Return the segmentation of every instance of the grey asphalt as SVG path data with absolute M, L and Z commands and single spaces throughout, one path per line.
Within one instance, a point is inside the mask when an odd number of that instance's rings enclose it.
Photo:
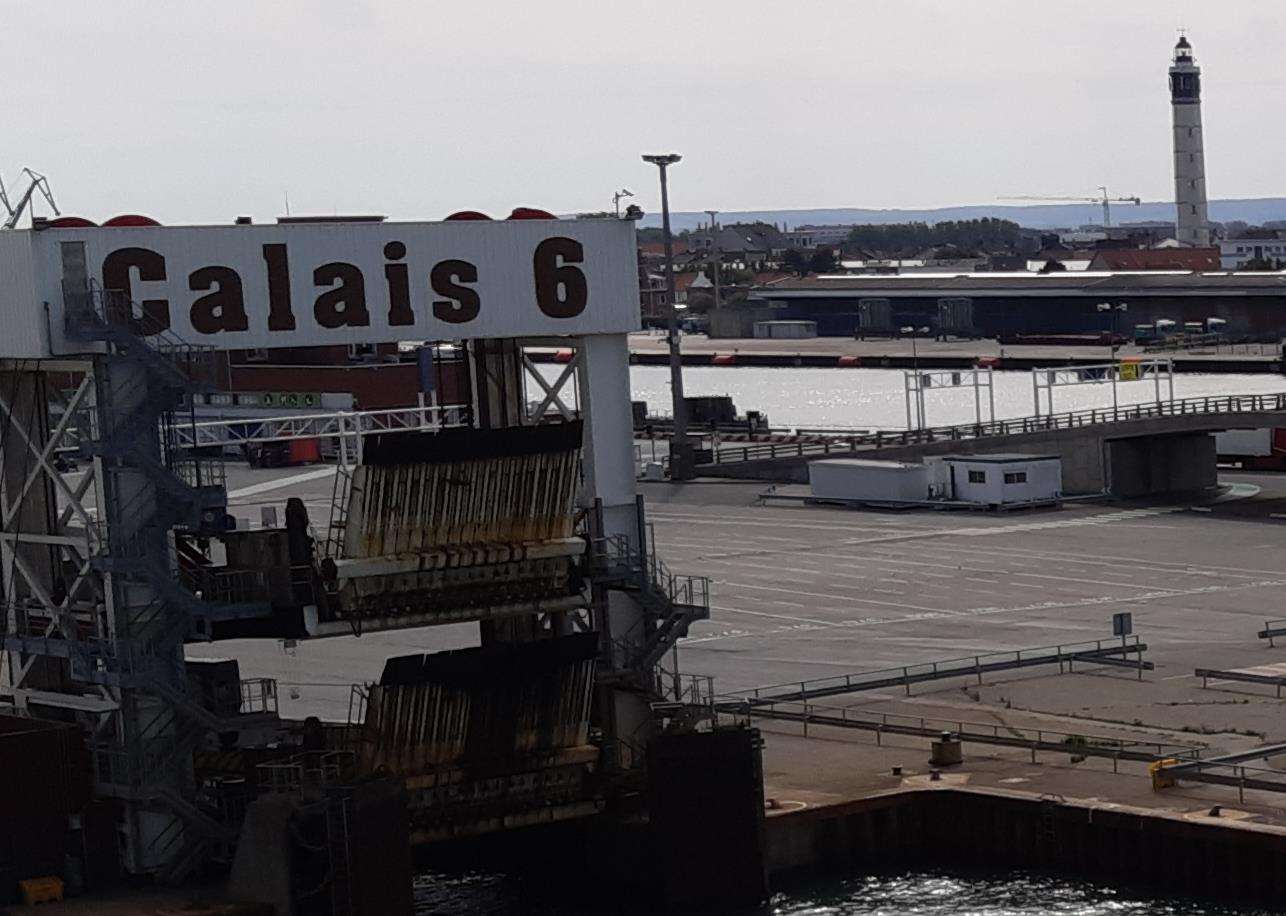
M 1142 504 L 1087 504 L 1003 513 L 924 511 L 882 512 L 796 505 L 756 505 L 761 483 L 642 484 L 659 551 L 673 570 L 713 578 L 713 617 L 695 625 L 678 650 L 681 670 L 715 676 L 718 689 L 731 690 L 969 655 L 1110 637 L 1112 613 L 1129 610 L 1157 668 L 1138 683 L 1127 670 L 1099 669 L 1059 677 L 1045 670 L 997 674 L 971 693 L 971 702 L 1049 714 L 1207 731 L 1247 730 L 1286 738 L 1281 705 L 1270 688 L 1228 684 L 1204 691 L 1191 673 L 1194 667 L 1240 668 L 1286 662 L 1286 641 L 1271 649 L 1254 636 L 1266 618 L 1286 616 L 1286 518 L 1286 475 L 1225 472 L 1222 480 L 1260 487 L 1254 497 L 1204 504 L 1179 499 Z M 387 656 L 475 644 L 476 626 L 455 625 L 305 642 L 290 655 L 275 641 L 238 641 L 189 647 L 189 655 L 241 658 L 244 676 L 274 676 L 282 680 L 283 713 L 346 718 L 350 684 L 376 678 Z M 320 532 L 327 522 L 333 478 L 295 470 L 257 471 L 233 467 L 229 473 L 230 510 L 257 523 L 260 507 L 300 495 Z M 962 682 L 915 687 L 918 700 L 959 695 Z M 900 689 L 837 702 L 903 703 Z M 271 481 L 291 482 L 276 489 L 258 486 Z

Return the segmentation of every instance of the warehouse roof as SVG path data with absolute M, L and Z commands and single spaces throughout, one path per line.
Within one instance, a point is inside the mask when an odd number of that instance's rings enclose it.
M 1060 456 L 1016 453 L 991 453 L 989 454 L 953 454 L 941 456 L 942 461 L 949 461 L 996 464 L 1045 461 L 1057 461 L 1061 460 Z
M 1179 295 L 1286 295 L 1286 272 L 1150 271 L 1097 271 L 1053 272 L 1045 274 L 994 272 L 958 274 L 844 275 L 823 275 L 783 281 L 769 288 L 754 287 L 751 294 L 760 298 L 877 297 L 923 296 L 936 293 L 977 296 L 1041 295 L 1046 296 Z

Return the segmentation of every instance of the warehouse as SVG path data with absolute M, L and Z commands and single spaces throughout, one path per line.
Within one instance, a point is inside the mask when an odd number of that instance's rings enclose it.
M 1129 335 L 1133 326 L 1168 319 L 1181 328 L 1185 323 L 1222 318 L 1227 335 L 1275 339 L 1286 333 L 1286 272 L 1252 273 L 1143 271 L 1139 272 L 1092 272 L 869 275 L 826 275 L 788 280 L 753 289 L 744 309 L 726 310 L 712 322 L 711 336 L 750 337 L 754 321 L 777 320 L 814 321 L 819 336 L 852 336 L 860 330 L 888 333 L 903 326 L 926 327 L 960 336 L 1006 337 L 1021 334 L 1065 333 Z M 941 314 L 972 315 L 972 326 L 944 326 Z M 1099 310 L 1099 304 L 1107 302 L 1127 309 Z M 862 313 L 881 317 L 862 326 Z M 972 307 L 960 309 L 961 300 L 968 300 Z M 944 299 L 953 305 L 943 310 Z

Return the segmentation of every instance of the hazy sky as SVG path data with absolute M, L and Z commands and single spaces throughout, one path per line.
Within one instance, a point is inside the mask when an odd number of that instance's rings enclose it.
M 613 189 L 629 187 L 649 212 L 658 208 L 655 169 L 639 162 L 640 151 L 679 151 L 685 159 L 671 171 L 674 209 L 857 206 L 887 207 L 987 203 L 1007 194 L 1082 194 L 1106 182 L 1114 192 L 1168 200 L 1172 191 L 1166 70 L 1178 26 L 1186 25 L 1203 71 L 1208 183 L 1212 197 L 1285 195 L 1286 82 L 1281 65 L 1286 3 L 1233 0 L 1084 0 L 1076 5 L 1010 0 L 846 0 L 654 2 L 535 0 L 294 2 L 289 0 L 179 2 L 0 0 L 5 39 L 0 71 L 7 115 L 0 136 L 0 174 L 11 180 L 21 165 L 47 172 L 63 211 L 101 219 L 120 212 L 145 212 L 167 222 L 225 222 L 242 213 L 267 221 L 282 213 L 287 192 L 293 213 L 380 212 L 395 218 L 438 218 L 463 207 L 504 215 L 516 204 L 566 211 L 609 208 Z

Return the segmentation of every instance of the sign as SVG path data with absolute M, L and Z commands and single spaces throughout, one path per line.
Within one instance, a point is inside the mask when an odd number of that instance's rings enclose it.
M 634 223 L 615 219 L 460 221 L 431 223 L 342 222 L 204 227 L 100 227 L 10 231 L 0 241 L 0 261 L 24 262 L 0 281 L 0 305 L 24 327 L 15 329 L 12 346 L 0 340 L 0 357 L 21 357 L 47 325 L 52 339 L 45 344 L 50 354 L 84 352 L 85 344 L 64 338 L 64 285 L 122 291 L 134 302 L 148 335 L 161 328 L 188 343 L 221 350 L 498 337 L 624 333 L 640 327 Z M 51 312 L 46 326 L 44 303 Z
M 1129 612 L 1119 612 L 1112 615 L 1112 631 L 1114 636 L 1124 637 L 1132 634 L 1132 614 Z

